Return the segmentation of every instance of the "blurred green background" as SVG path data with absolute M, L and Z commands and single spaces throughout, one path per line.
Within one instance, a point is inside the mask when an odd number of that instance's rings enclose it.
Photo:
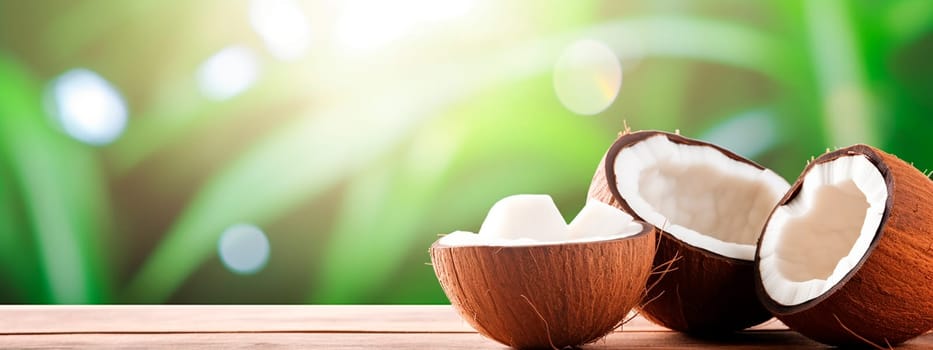
M 715 141 L 794 179 L 811 157 L 833 147 L 870 142 L 925 169 L 933 167 L 933 1 L 657 1 L 405 0 L 295 1 L 289 0 L 217 1 L 32 1 L 0 0 L 0 303 L 446 303 L 428 263 L 427 246 L 441 234 L 459 229 L 477 230 L 488 208 L 498 199 L 514 193 L 551 193 L 566 216 L 581 208 L 594 167 L 625 121 L 634 129 L 680 130 L 683 135 Z

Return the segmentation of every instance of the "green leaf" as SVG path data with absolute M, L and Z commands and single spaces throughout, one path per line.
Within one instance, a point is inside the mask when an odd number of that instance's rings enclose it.
M 340 104 L 288 122 L 208 181 L 195 197 L 131 282 L 126 292 L 126 300 L 137 302 L 163 302 L 194 269 L 210 256 L 217 239 L 225 227 L 241 222 L 266 223 L 303 201 L 312 198 L 391 151 L 425 121 L 437 116 L 444 108 L 474 93 L 508 82 L 549 72 L 555 58 L 572 38 L 588 34 L 612 34 L 618 28 L 661 30 L 667 27 L 694 23 L 697 30 L 708 29 L 707 34 L 728 36 L 726 40 L 747 44 L 750 48 L 737 50 L 745 56 L 729 61 L 726 55 L 714 53 L 706 49 L 682 50 L 669 46 L 649 46 L 657 53 L 695 55 L 765 69 L 759 66 L 773 50 L 764 38 L 724 26 L 707 23 L 661 19 L 604 26 L 543 41 L 538 41 L 485 58 L 459 64 L 443 64 L 422 69 L 423 74 L 409 77 L 406 81 L 369 90 L 361 88 L 356 91 L 356 102 Z
M 926 0 L 902 0 L 890 3 L 884 3 L 890 6 L 882 17 L 890 42 L 887 44 L 893 47 L 898 47 L 916 40 L 929 32 L 933 27 L 933 2 Z
M 5 144 L 0 143 L 0 278 L 7 282 L 8 290 L 5 292 L 14 292 L 18 294 L 18 298 L 26 302 L 37 303 L 49 302 L 46 288 L 40 275 L 29 267 L 38 266 L 38 259 L 35 253 L 33 243 L 30 238 L 31 233 L 28 225 L 23 218 L 23 212 L 18 195 L 18 190 L 12 182 L 11 175 L 7 170 L 7 159 L 5 159 Z
M 490 68 L 506 76 L 516 76 L 521 73 L 534 74 L 550 69 L 553 61 L 571 41 L 587 37 L 597 38 L 607 43 L 624 59 L 635 57 L 677 57 L 725 64 L 759 72 L 780 81 L 790 79 L 800 63 L 787 47 L 774 37 L 743 26 L 690 16 L 651 16 L 611 21 L 537 40 L 486 58 L 484 62 L 498 62 L 502 66 Z M 192 132 L 221 120 L 228 122 L 240 112 L 264 104 L 273 104 L 294 100 L 303 96 L 327 95 L 350 96 L 357 94 L 358 86 L 340 83 L 346 73 L 340 70 L 308 68 L 298 75 L 287 67 L 272 66 L 260 81 L 242 96 L 219 103 L 205 101 L 194 88 L 190 79 L 173 75 L 159 89 L 158 101 L 172 101 L 155 104 L 166 107 L 149 111 L 128 127 L 127 135 L 117 143 L 114 152 L 116 164 L 120 171 L 126 171 L 177 138 L 182 133 Z M 568 17 L 568 24 L 578 22 L 590 12 L 585 6 L 572 6 L 578 13 Z M 665 116 L 675 112 L 678 104 L 662 103 L 672 109 L 663 111 Z M 308 79 L 331 82 L 327 85 L 305 84 Z M 276 94 L 266 93 L 273 89 L 281 92 Z M 689 32 L 691 36 L 683 36 L 680 31 Z M 191 61 L 194 57 L 186 57 L 185 62 Z M 671 71 L 670 76 L 680 75 Z M 670 85 L 658 83 L 665 88 Z
M 369 168 L 352 181 L 342 203 L 333 233 L 326 244 L 318 273 L 312 284 L 313 291 L 311 302 L 316 303 L 361 303 L 372 299 L 371 293 L 386 283 L 391 276 L 411 253 L 424 251 L 416 244 L 422 231 L 425 213 L 429 211 L 437 193 L 445 183 L 449 163 L 464 141 L 463 131 L 451 126 L 429 127 L 418 135 L 403 160 L 383 159 L 380 165 Z M 366 267 L 352 273 L 346 273 L 349 266 Z
M 608 22 L 588 28 L 573 37 L 581 37 L 585 35 L 599 39 L 614 47 L 621 56 L 667 57 L 682 58 L 717 63 L 742 68 L 761 73 L 779 82 L 794 85 L 794 81 L 789 81 L 796 70 L 800 68 L 803 61 L 791 51 L 789 45 L 778 37 L 743 25 L 723 21 L 691 16 L 645 16 Z
M 805 1 L 807 23 L 809 27 L 809 47 L 822 99 L 822 113 L 829 144 L 840 147 L 858 143 L 878 144 L 879 137 L 876 133 L 877 123 L 874 117 L 881 106 L 875 104 L 873 93 L 866 82 L 867 69 L 860 57 L 862 57 L 858 35 L 854 29 L 848 5 L 840 0 Z
M 208 101 L 198 90 L 190 77 L 174 77 L 159 85 L 155 95 L 155 106 L 136 118 L 127 128 L 125 135 L 109 150 L 118 172 L 125 172 L 133 168 L 150 156 L 187 134 L 203 133 L 220 123 L 239 123 L 247 116 L 267 112 L 270 106 L 278 106 L 305 100 L 317 93 L 323 93 L 333 86 L 317 86 L 307 87 L 310 76 L 301 75 L 311 73 L 295 73 L 291 66 L 277 66 L 264 71 L 262 78 L 246 91 L 232 99 L 223 101 Z
M 266 223 L 304 200 L 313 197 L 395 148 L 424 121 L 435 115 L 437 109 L 445 106 L 472 86 L 456 83 L 456 78 L 441 79 L 460 72 L 448 71 L 444 75 L 429 79 L 415 79 L 407 86 L 398 86 L 397 90 L 371 93 L 374 97 L 364 103 L 340 106 L 291 121 L 265 139 L 208 182 L 198 194 L 131 283 L 127 292 L 127 300 L 152 302 L 164 300 L 183 280 L 191 270 L 209 256 L 218 236 L 225 227 L 240 222 Z M 439 87 L 441 80 L 452 84 L 446 87 Z
M 40 251 L 41 271 L 47 278 L 52 301 L 60 303 L 98 303 L 106 300 L 110 282 L 109 274 L 104 266 L 108 226 L 104 225 L 109 206 L 105 189 L 96 159 L 90 149 L 75 143 L 49 127 L 48 120 L 41 110 L 39 87 L 22 66 L 0 55 L 0 76 L 5 77 L 0 83 L 0 135 L 11 164 L 17 186 L 21 189 Z

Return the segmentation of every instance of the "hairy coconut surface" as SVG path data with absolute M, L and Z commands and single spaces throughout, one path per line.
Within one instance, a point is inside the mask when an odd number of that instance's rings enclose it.
M 479 332 L 487 337 L 509 346 L 522 349 L 547 348 L 560 348 L 585 344 L 598 340 L 619 326 L 628 313 L 644 297 L 644 287 L 649 274 L 655 247 L 655 235 L 652 225 L 643 224 L 643 231 L 632 236 L 602 241 L 544 245 L 512 246 L 449 246 L 435 243 L 430 250 L 433 267 L 443 289 L 458 313 Z
M 595 174 L 588 193 L 589 197 L 617 207 L 656 226 L 659 233 L 657 252 L 653 262 L 657 273 L 649 277 L 647 284 L 650 288 L 641 312 L 646 318 L 671 329 L 702 336 L 709 336 L 743 329 L 766 321 L 772 316 L 760 303 L 754 289 L 754 245 L 767 214 L 789 185 L 783 179 L 753 162 L 717 146 L 678 135 L 655 131 L 640 131 L 621 135 L 607 153 Z M 678 161 L 686 163 L 679 169 L 704 168 L 703 174 L 680 174 L 651 184 L 669 184 L 658 193 L 670 193 L 669 201 L 662 203 L 644 203 L 651 201 L 626 197 L 645 188 L 634 185 L 620 192 L 616 169 L 628 167 L 627 163 L 617 163 L 619 154 L 627 148 L 658 137 L 676 145 L 704 147 L 711 156 L 689 160 L 674 156 L 660 159 L 664 163 L 660 170 L 640 164 L 635 166 L 648 176 L 662 177 L 667 173 L 678 173 Z M 696 204 L 691 207 L 679 207 L 681 202 L 698 203 L 697 198 L 715 201 L 704 213 L 705 204 Z M 732 169 L 747 175 L 739 176 L 735 190 L 728 187 Z M 670 218 L 658 216 L 662 209 L 648 211 L 652 206 L 665 207 Z M 739 193 L 723 201 L 722 192 Z M 641 202 L 641 212 L 630 204 L 634 200 Z M 726 189 L 703 187 L 717 182 Z M 715 166 L 727 168 L 717 177 Z M 678 210 L 689 210 L 691 215 L 682 215 Z M 627 159 L 645 159 L 643 155 Z M 685 193 L 680 196 L 678 188 L 683 188 Z M 762 173 L 768 179 L 758 180 Z M 686 217 L 686 221 L 672 221 Z M 705 232 L 700 227 L 713 229 Z M 677 181 L 690 183 L 685 186 Z M 698 225 L 697 220 L 707 221 Z
M 894 156 L 866 145 L 857 145 L 825 154 L 811 163 L 779 204 L 784 207 L 802 195 L 806 175 L 816 166 L 842 160 L 847 157 L 863 157 L 876 167 L 879 174 L 883 177 L 887 195 L 878 227 L 869 227 L 873 233 L 867 248 L 841 278 L 827 290 L 798 304 L 787 305 L 771 295 L 765 288 L 762 279 L 777 278 L 772 275 L 762 275 L 760 269 L 755 279 L 758 292 L 766 307 L 791 328 L 815 340 L 832 345 L 870 345 L 886 347 L 890 344 L 897 344 L 923 334 L 933 327 L 933 199 L 933 182 L 917 169 Z M 816 220 L 812 226 L 793 226 L 788 234 L 821 234 L 820 222 L 835 222 L 841 219 L 834 216 L 847 215 L 859 225 L 863 222 L 864 213 L 854 216 L 843 210 L 825 212 L 826 220 Z M 760 246 L 755 262 L 760 262 L 762 249 L 810 249 L 810 247 L 796 245 L 792 239 L 774 241 L 778 246 Z M 785 269 L 784 274 L 793 279 L 804 277 L 819 281 L 829 274 L 808 274 Z M 767 235 L 780 233 L 768 231 L 769 222 L 765 227 L 761 242 L 767 242 Z M 853 204 L 837 203 L 840 209 Z M 865 199 L 872 195 L 866 192 Z M 820 241 L 814 237 L 814 244 Z

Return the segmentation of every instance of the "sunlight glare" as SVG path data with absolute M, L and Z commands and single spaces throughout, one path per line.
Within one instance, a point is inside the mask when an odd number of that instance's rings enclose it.
M 249 13 L 250 23 L 252 27 L 261 38 L 272 55 L 281 60 L 290 61 L 303 57 L 309 50 L 311 38 L 311 30 L 308 18 L 295 0 L 254 0 L 250 2 Z
M 412 33 L 427 24 L 454 20 L 469 14 L 476 4 L 476 0 L 441 0 L 437 1 L 421 0 L 382 1 L 370 0 L 349 0 L 340 2 L 342 9 L 337 20 L 337 38 L 342 45 L 355 50 L 370 50 L 383 47 Z

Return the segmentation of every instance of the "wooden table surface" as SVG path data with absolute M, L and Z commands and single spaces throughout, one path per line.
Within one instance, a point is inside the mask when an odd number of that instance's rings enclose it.
M 284 348 L 319 349 L 502 349 L 506 348 L 479 335 L 456 315 L 449 306 L 0 306 L 0 349 L 67 349 L 200 348 L 223 349 L 253 348 L 274 349 Z M 722 346 L 731 349 L 807 349 L 824 347 L 786 329 L 782 324 L 773 320 L 752 330 L 741 333 L 726 341 L 712 342 L 690 338 L 654 325 L 641 318 L 636 318 L 624 326 L 624 331 L 617 331 L 586 349 L 619 349 L 642 348 L 688 349 Z M 933 349 L 933 334 L 929 334 L 897 347 L 904 349 Z

